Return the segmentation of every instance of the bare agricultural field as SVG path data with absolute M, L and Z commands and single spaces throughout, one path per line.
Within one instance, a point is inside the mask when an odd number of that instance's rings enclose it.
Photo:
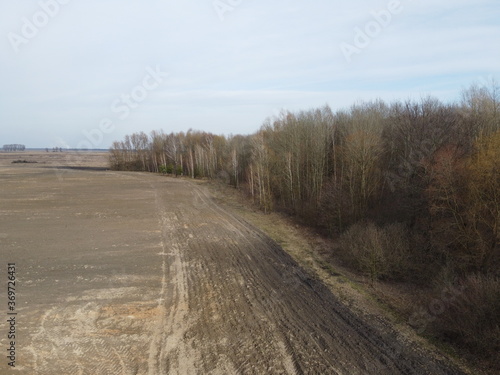
M 28 151 L 24 152 L 0 152 L 0 167 L 8 167 L 16 161 L 26 161 L 27 163 L 20 163 L 16 166 L 32 166 L 36 164 L 37 167 L 46 167 L 53 168 L 57 167 L 62 168 L 74 168 L 78 167 L 87 168 L 108 168 L 108 152 L 67 151 L 62 152 Z
M 1 278 L 5 284 L 1 291 L 0 347 L 5 354 L 9 349 L 7 310 L 7 263 L 16 263 L 16 284 L 15 367 L 9 366 L 6 356 L 0 358 L 0 373 L 25 374 L 319 374 L 463 374 L 445 359 L 437 359 L 407 341 L 389 326 L 368 322 L 354 313 L 320 282 L 305 271 L 276 243 L 241 217 L 218 204 L 206 187 L 189 181 L 150 174 L 107 171 L 105 155 L 83 155 L 87 160 L 59 160 L 51 154 L 0 154 L 0 240 Z M 37 159 L 38 164 L 11 164 L 12 159 Z M 101 167 L 97 170 L 68 167 Z

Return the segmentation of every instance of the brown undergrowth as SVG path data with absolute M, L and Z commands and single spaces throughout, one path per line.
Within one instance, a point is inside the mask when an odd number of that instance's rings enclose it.
M 276 212 L 265 214 L 251 204 L 251 200 L 241 192 L 220 182 L 212 181 L 198 181 L 198 183 L 207 185 L 217 201 L 236 213 L 253 225 L 261 229 L 278 243 L 312 276 L 321 280 L 349 308 L 365 319 L 372 321 L 383 321 L 390 324 L 410 340 L 439 356 L 444 355 L 450 358 L 466 372 L 473 374 L 495 375 L 498 370 L 495 357 L 486 358 L 472 355 L 468 347 L 462 345 L 467 335 L 471 335 L 474 325 L 472 316 L 468 325 L 462 325 L 468 332 L 460 331 L 458 316 L 463 319 L 459 309 L 466 307 L 474 314 L 469 294 L 473 292 L 479 299 L 479 281 L 469 280 L 468 284 L 473 284 L 474 288 L 462 285 L 444 284 L 434 287 L 419 286 L 408 283 L 377 280 L 370 276 L 370 272 L 364 272 L 360 269 L 349 267 L 340 255 L 341 249 L 339 242 L 319 235 L 313 230 L 298 224 L 293 218 Z M 456 341 L 450 340 L 450 332 L 462 334 L 462 340 Z M 499 331 L 493 331 L 489 335 L 495 335 Z

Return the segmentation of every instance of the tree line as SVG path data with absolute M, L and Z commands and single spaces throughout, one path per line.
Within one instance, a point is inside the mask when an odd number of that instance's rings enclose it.
M 3 151 L 8 152 L 12 152 L 25 151 L 25 145 L 19 144 L 5 144 L 7 145 L 3 145 Z
M 490 288 L 483 300 L 485 313 L 493 315 L 500 310 L 500 101 L 500 87 L 493 81 L 489 87 L 474 85 L 462 92 L 460 100 L 450 104 L 431 97 L 388 103 L 381 100 L 359 103 L 335 112 L 328 106 L 297 112 L 284 111 L 278 116 L 266 119 L 255 134 L 225 136 L 199 131 L 192 131 L 168 134 L 163 131 L 141 132 L 126 136 L 123 141 L 114 142 L 110 150 L 110 167 L 120 170 L 133 170 L 222 180 L 247 193 L 251 200 L 265 212 L 278 211 L 289 213 L 303 223 L 314 227 L 326 235 L 337 238 L 338 247 L 331 252 L 347 264 L 377 280 L 382 279 L 428 285 L 462 282 L 471 286 L 475 299 L 486 288 Z M 451 320 L 448 325 L 441 321 L 440 330 L 451 329 L 453 334 L 466 340 L 463 327 L 453 327 Z M 492 340 L 496 346 L 499 342 L 493 339 L 485 343 L 473 342 L 478 351 L 491 352 Z M 485 325 L 477 320 L 485 318 L 476 314 L 467 321 Z M 493 332 L 498 332 L 498 313 L 493 320 Z
M 283 111 L 278 117 L 266 119 L 259 131 L 249 136 L 236 135 L 225 136 L 199 131 L 192 131 L 168 134 L 163 131 L 143 132 L 127 135 L 123 141 L 114 142 L 110 150 L 110 162 L 113 169 L 143 171 L 188 176 L 192 178 L 218 178 L 247 192 L 253 201 L 264 211 L 284 211 L 332 236 L 340 235 L 356 223 L 369 221 L 381 225 L 401 223 L 420 236 L 416 251 L 431 253 L 447 260 L 454 259 L 457 267 L 464 271 L 488 272 L 498 266 L 498 244 L 500 229 L 500 88 L 493 84 L 487 88 L 475 85 L 464 91 L 459 103 L 445 104 L 432 97 L 388 104 L 380 100 L 355 104 L 350 108 L 333 112 L 329 106 L 295 113 Z

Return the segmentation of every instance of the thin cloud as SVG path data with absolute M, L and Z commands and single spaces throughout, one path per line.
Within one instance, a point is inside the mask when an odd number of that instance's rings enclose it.
M 269 2 L 243 1 L 220 20 L 210 1 L 169 2 L 153 0 L 146 3 L 90 0 L 83 2 L 72 1 L 61 7 L 60 12 L 16 53 L 8 36 L 10 32 L 21 35 L 25 18 L 30 20 L 41 7 L 35 2 L 1 2 L 0 14 L 0 69 L 4 73 L 0 90 L 0 124 L 10 129 L 1 133 L 4 143 L 24 143 L 31 147 L 50 147 L 63 142 L 74 147 L 81 139 L 83 131 L 96 128 L 103 117 L 117 122 L 116 130 L 104 138 L 101 148 L 130 132 L 163 128 L 167 132 L 193 128 L 222 133 L 251 133 L 260 127 L 263 120 L 281 108 L 296 110 L 329 104 L 334 108 L 346 107 L 359 100 L 370 100 L 380 97 L 387 100 L 432 94 L 444 100 L 452 100 L 478 76 L 499 76 L 500 4 L 495 0 L 482 0 L 472 3 L 468 0 L 420 1 L 401 0 L 402 9 L 379 34 L 348 63 L 339 46 L 342 42 L 354 43 L 355 27 L 363 30 L 367 23 L 374 20 L 372 12 L 387 9 L 388 1 L 357 0 L 341 6 L 326 0 L 306 3 L 296 0 Z M 110 109 L 113 102 L 139 85 L 148 66 L 159 66 L 171 75 L 132 111 L 129 118 L 120 121 Z

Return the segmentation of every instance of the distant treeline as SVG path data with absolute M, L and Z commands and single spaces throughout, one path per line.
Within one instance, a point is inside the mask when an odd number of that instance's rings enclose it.
M 266 120 L 259 131 L 251 135 L 222 136 L 196 131 L 166 134 L 162 131 L 132 134 L 120 142 L 114 142 L 110 150 L 111 167 L 118 170 L 131 170 L 220 179 L 248 193 L 254 203 L 266 212 L 277 210 L 293 215 L 300 221 L 336 238 L 337 247 L 331 255 L 374 280 L 390 280 L 437 287 L 438 293 L 460 287 L 461 300 L 445 299 L 446 315 L 426 311 L 420 321 L 437 336 L 465 347 L 479 357 L 494 359 L 500 347 L 500 89 L 494 82 L 488 88 L 475 85 L 463 91 L 459 102 L 447 105 L 431 97 L 416 101 L 388 103 L 381 101 L 357 104 L 348 109 L 333 112 L 329 106 L 296 113 L 283 112 L 280 116 Z
M 7 145 L 3 145 L 3 151 L 8 152 L 14 152 L 25 151 L 26 148 L 25 145 L 19 144 L 9 144 Z

